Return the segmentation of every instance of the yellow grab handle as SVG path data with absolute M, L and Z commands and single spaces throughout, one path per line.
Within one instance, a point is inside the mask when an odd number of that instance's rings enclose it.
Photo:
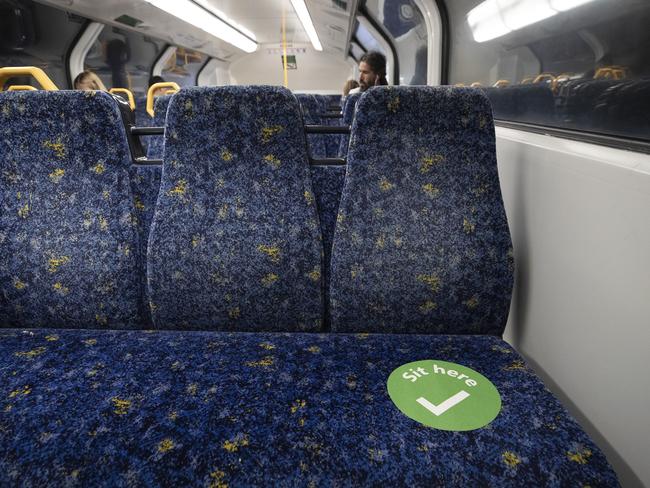
M 7 91 L 36 91 L 38 90 L 34 87 L 30 85 L 10 85 L 12 86 L 8 87 Z
M 509 81 L 504 79 L 501 79 L 497 81 L 493 86 L 499 88 L 508 86 L 510 83 Z
M 480 87 L 483 85 L 479 82 L 475 82 L 471 83 L 470 87 Z
M 162 88 L 169 88 L 172 90 L 166 90 L 166 94 L 170 92 L 174 93 L 180 90 L 180 86 L 174 82 L 163 82 L 159 83 L 155 83 L 149 87 L 147 94 L 147 105 L 146 110 L 148 114 L 152 117 L 154 116 L 154 99 L 153 94 L 157 89 Z
M 551 74 L 547 73 L 542 73 L 537 76 L 533 81 L 533 83 L 539 83 L 543 81 L 547 81 L 547 80 L 552 82 L 555 81 L 555 77 Z
M 613 66 L 607 67 L 599 68 L 594 75 L 594 79 L 612 79 L 617 80 L 622 79 L 626 77 L 626 68 L 619 66 Z
M 523 85 L 532 83 L 534 78 L 532 77 L 526 77 L 519 83 Z
M 614 70 L 611 69 L 613 68 L 606 67 L 604 68 L 599 68 L 594 75 L 594 79 L 613 78 L 615 77 Z
M 108 93 L 115 94 L 122 94 L 126 95 L 131 110 L 135 110 L 135 100 L 132 92 L 129 90 L 125 88 L 111 88 Z
M 0 92 L 2 88 L 7 80 L 13 77 L 24 76 L 31 76 L 36 79 L 44 90 L 53 91 L 59 90 L 56 85 L 55 85 L 42 69 L 32 66 L 28 66 L 24 67 L 6 67 L 0 68 Z

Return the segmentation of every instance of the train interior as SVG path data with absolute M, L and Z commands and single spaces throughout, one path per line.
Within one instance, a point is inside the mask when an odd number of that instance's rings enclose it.
M 650 486 L 650 354 L 650 22 L 650 2 L 643 0 L 0 0 L 0 486 Z M 360 71 L 380 57 L 387 87 L 360 81 Z M 90 72 L 99 83 L 86 92 L 77 81 Z

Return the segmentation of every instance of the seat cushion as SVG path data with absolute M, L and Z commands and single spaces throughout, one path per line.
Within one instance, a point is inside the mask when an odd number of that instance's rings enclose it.
M 0 338 L 0 485 L 26 485 L 135 486 L 139 485 L 202 486 L 211 483 L 233 486 L 274 485 L 291 486 L 617 486 L 616 478 L 605 457 L 511 347 L 493 336 L 456 336 L 246 333 L 161 331 L 23 330 L 3 329 Z M 502 410 L 492 423 L 476 431 L 450 432 L 426 427 L 403 415 L 387 396 L 386 379 L 400 365 L 425 358 L 459 363 L 480 372 L 495 385 L 501 396 Z

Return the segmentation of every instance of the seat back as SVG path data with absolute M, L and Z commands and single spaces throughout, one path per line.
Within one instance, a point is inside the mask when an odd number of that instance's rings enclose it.
M 315 125 L 320 125 L 322 122 L 320 117 L 321 111 L 320 105 L 314 95 L 306 94 L 296 94 L 296 97 L 299 101 L 304 119 L 304 124 Z M 327 156 L 326 143 L 326 139 L 324 135 L 320 134 L 311 134 L 307 136 L 309 155 L 314 158 L 324 158 Z
M 338 208 L 345 176 L 345 166 L 312 166 L 311 170 L 313 190 L 315 195 L 321 229 L 324 253 L 323 268 L 323 279 L 325 290 L 325 304 L 329 303 L 329 293 L 331 254 L 332 244 Z M 325 329 L 329 329 L 329 324 L 328 311 L 326 306 L 325 323 Z
M 370 89 L 359 100 L 352 130 L 346 177 L 340 204 L 332 252 L 331 311 L 332 330 L 404 333 L 446 333 L 501 334 L 507 318 L 512 286 L 511 243 L 497 175 L 494 129 L 489 101 L 478 89 L 438 87 L 395 87 Z
M 0 326 L 17 327 L 102 328 L 138 328 L 141 282 L 137 264 L 139 247 L 129 175 L 130 153 L 122 120 L 116 103 L 108 94 L 100 92 L 58 91 L 0 92 L 0 305 Z
M 319 330 L 323 313 L 321 268 L 322 250 L 319 225 L 311 183 L 300 109 L 295 97 L 286 89 L 274 87 L 217 87 L 185 89 L 174 96 L 168 109 L 162 181 L 149 238 L 147 278 L 154 326 L 158 328 L 182 328 L 224 330 L 269 330 L 284 331 Z
M 135 99 L 136 106 L 134 112 L 134 116 L 136 126 L 149 127 L 153 125 L 153 118 L 149 116 L 146 110 L 146 103 L 147 101 L 146 96 L 136 96 Z M 148 150 L 148 138 L 144 137 L 141 140 L 142 147 L 146 154 Z
M 147 245 L 155 206 L 160 186 L 162 171 L 162 167 L 158 165 L 132 165 L 130 169 L 131 186 L 132 188 L 140 247 L 139 274 L 142 278 L 142 296 L 146 297 L 147 293 L 145 276 L 146 276 Z M 148 307 L 144 307 L 143 314 L 144 325 L 148 328 L 152 326 L 150 314 Z
M 329 158 L 333 158 L 337 157 L 340 144 L 341 136 L 338 134 L 324 134 L 319 137 L 323 137 L 325 148 L 325 157 Z M 315 94 L 314 96 L 319 104 L 318 113 L 323 114 L 327 113 L 332 105 L 340 105 L 340 96 Z M 341 126 L 341 118 L 336 118 L 322 117 L 320 123 L 324 125 L 335 126 Z M 335 97 L 336 101 L 332 102 Z
M 170 101 L 173 95 L 164 95 L 156 98 L 154 104 L 154 114 L 152 126 L 159 127 L 165 127 L 167 109 Z M 148 140 L 147 159 L 162 159 L 164 147 L 164 136 L 150 136 Z
M 343 125 L 348 126 L 352 124 L 356 107 L 356 103 L 361 95 L 361 93 L 356 93 L 347 95 L 343 109 Z M 338 153 L 338 157 L 346 158 L 349 144 L 349 135 L 346 134 L 341 136 Z

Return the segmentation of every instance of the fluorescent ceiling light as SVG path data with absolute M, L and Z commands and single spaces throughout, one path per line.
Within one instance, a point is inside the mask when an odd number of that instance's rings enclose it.
M 503 21 L 508 28 L 512 30 L 516 30 L 526 26 L 543 20 L 557 14 L 556 10 L 552 9 L 546 0 L 529 0 L 525 1 L 519 0 L 497 0 Z
M 469 24 L 476 42 L 484 42 L 504 35 L 512 31 L 505 24 L 500 14 L 499 8 L 495 0 L 486 0 L 470 11 L 467 16 L 467 20 Z
M 318 51 L 322 51 L 323 49 L 315 29 L 311 18 L 304 0 L 291 0 L 292 5 L 302 24 L 314 48 Z
M 500 37 L 508 33 L 522 28 L 576 7 L 594 0 L 485 0 L 467 14 L 467 20 L 476 42 L 483 42 Z
M 249 30 L 245 27 L 239 24 L 231 19 L 223 12 L 219 10 L 212 5 L 209 0 L 192 0 L 196 3 L 202 6 L 207 10 L 213 13 L 222 20 L 253 40 L 257 41 L 254 33 Z
M 550 0 L 551 7 L 558 11 L 566 11 L 584 4 L 585 4 L 590 2 L 594 0 Z
M 209 34 L 222 40 L 248 53 L 256 51 L 257 47 L 257 43 L 215 15 L 211 15 L 206 9 L 189 0 L 144 0 L 148 3 L 178 18 L 183 21 L 193 25 Z

